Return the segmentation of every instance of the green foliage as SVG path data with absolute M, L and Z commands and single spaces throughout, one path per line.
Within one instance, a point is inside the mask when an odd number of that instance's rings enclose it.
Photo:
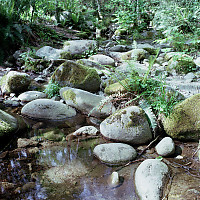
M 51 80 L 50 80 L 45 90 L 43 91 L 49 96 L 47 97 L 51 98 L 55 96 L 59 96 L 59 90 L 61 89 L 60 85 L 56 82 L 54 82 Z

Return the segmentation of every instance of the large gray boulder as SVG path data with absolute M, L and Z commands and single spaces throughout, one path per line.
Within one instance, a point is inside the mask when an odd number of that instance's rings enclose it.
M 32 118 L 36 119 L 51 120 L 62 120 L 67 118 L 72 117 L 76 115 L 76 113 L 75 109 L 71 108 L 71 107 L 60 102 L 48 99 L 37 99 L 28 103 L 23 107 L 21 111 L 22 115 Z
M 105 97 L 98 95 L 93 94 L 89 92 L 82 90 L 69 87 L 65 87 L 60 89 L 60 95 L 67 105 L 71 106 L 77 109 L 86 114 L 88 114 L 92 116 L 105 118 L 106 117 L 108 116 L 116 110 L 114 106 L 109 102 L 107 103 L 102 107 L 101 106 L 101 101 L 102 103 L 105 99 Z
M 131 146 L 127 144 L 119 143 L 109 143 L 107 144 L 101 144 L 96 146 L 93 151 L 94 155 L 103 162 L 104 162 L 108 164 L 123 164 L 130 161 L 131 160 L 135 159 L 135 158 L 137 155 L 137 153 L 135 149 Z
M 18 123 L 16 118 L 5 112 L 1 110 L 0 111 L 0 139 L 2 136 L 6 136 L 10 134 L 11 133 L 16 131 L 18 127 Z
M 9 73 L 3 76 L 0 82 L 2 92 L 5 93 L 18 93 L 23 92 L 27 90 L 31 82 L 31 79 L 29 75 L 28 74 L 14 71 L 10 71 Z
M 80 58 L 85 55 L 95 51 L 97 46 L 97 42 L 93 40 L 74 40 L 70 41 L 67 41 L 65 42 L 63 47 L 61 56 L 67 55 L 67 57 L 76 58 Z
M 60 54 L 62 51 L 63 50 L 52 48 L 54 47 L 47 46 L 45 46 L 41 48 L 36 51 L 36 55 L 41 58 L 44 58 L 48 60 L 56 60 L 60 58 Z
M 106 65 L 115 66 L 115 62 L 114 59 L 108 56 L 102 54 L 98 54 L 96 55 L 90 56 L 89 59 L 98 63 L 102 65 Z
M 156 159 L 147 159 L 140 164 L 135 173 L 135 185 L 138 195 L 140 198 L 140 200 L 159 200 L 163 197 L 162 196 L 163 189 L 167 180 L 167 175 L 168 177 L 169 170 L 166 164 Z
M 55 71 L 51 78 L 51 79 L 53 82 L 57 82 L 59 85 L 63 87 L 68 86 L 81 89 L 92 92 L 96 92 L 99 90 L 100 86 L 101 80 L 96 70 L 92 68 L 88 67 L 85 66 L 72 61 L 66 61 L 66 62 L 59 66 Z
M 131 106 L 124 109 L 118 111 L 113 114 L 104 120 L 100 125 L 100 131 L 103 136 L 109 139 L 117 140 L 117 141 L 130 143 L 133 144 L 143 144 L 147 142 L 152 139 L 152 135 L 146 116 L 144 112 L 140 107 L 136 106 Z

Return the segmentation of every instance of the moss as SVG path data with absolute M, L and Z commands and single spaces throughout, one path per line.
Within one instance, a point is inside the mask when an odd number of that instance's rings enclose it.
M 62 59 L 66 59 L 71 60 L 73 58 L 71 53 L 66 51 L 65 52 L 61 52 L 60 57 Z
M 64 90 L 63 94 L 62 94 L 65 100 L 70 100 L 75 104 L 77 104 L 76 99 L 76 94 L 70 89 L 65 91 Z
M 171 136 L 172 138 L 190 140 L 198 140 L 198 139 L 200 135 L 200 112 L 199 114 L 200 106 L 200 94 L 197 94 L 185 100 L 174 108 L 173 112 L 165 119 L 164 124 L 164 128 L 167 134 Z
M 120 92 L 125 93 L 126 91 L 126 89 L 121 85 L 123 84 L 126 85 L 127 85 L 126 81 L 124 80 L 122 80 L 122 84 L 121 84 L 119 82 L 112 84 L 105 88 L 104 92 L 109 95 L 112 94 Z
M 14 130 L 9 124 L 4 121 L 0 120 L 0 137 L 6 135 L 4 134 L 9 133 L 13 131 Z
M 64 63 L 59 67 L 58 67 L 54 73 L 51 78 L 53 82 L 57 82 L 62 86 L 69 86 L 81 89 L 84 89 L 88 91 L 97 91 L 99 88 L 101 80 L 98 74 L 95 69 L 87 67 L 83 65 L 78 64 L 72 61 L 67 61 Z
M 78 32 L 80 33 L 76 33 L 75 36 L 80 38 L 87 39 L 88 39 L 88 34 L 85 32 Z
M 187 60 L 182 59 L 182 61 L 181 59 L 175 67 L 176 72 L 178 73 L 182 73 L 187 74 L 187 73 L 196 71 L 196 65 L 193 61 Z

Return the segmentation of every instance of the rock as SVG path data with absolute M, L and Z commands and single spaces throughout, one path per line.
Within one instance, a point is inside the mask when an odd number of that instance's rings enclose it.
M 144 59 L 149 57 L 149 54 L 146 50 L 142 49 L 133 49 L 131 53 L 131 57 L 133 60 L 138 61 L 144 60 Z
M 108 101 L 107 105 L 106 103 L 100 110 L 100 106 L 103 101 L 106 101 L 106 98 L 102 96 L 93 94 L 83 90 L 67 87 L 63 88 L 61 88 L 60 92 L 60 96 L 61 96 L 64 101 L 65 99 L 66 104 L 75 108 L 83 112 L 84 113 L 91 115 L 91 116 L 100 117 L 104 118 L 108 116 L 116 110 L 114 106 Z
M 18 93 L 23 92 L 27 90 L 31 82 L 31 79 L 29 75 L 28 74 L 14 71 L 10 71 L 8 74 L 3 76 L 0 82 L 2 92 L 5 93 Z
M 199 57 L 194 60 L 194 61 L 197 66 L 200 66 L 200 57 Z
M 131 50 L 133 48 L 125 45 L 117 45 L 115 46 L 114 46 L 110 48 L 109 47 L 109 51 L 114 52 L 126 52 Z
M 102 65 L 106 65 L 115 66 L 115 62 L 114 59 L 113 59 L 110 57 L 105 55 L 99 54 L 95 55 L 94 55 L 90 57 L 89 58 L 89 59 L 98 63 Z
M 125 29 L 117 29 L 114 34 L 115 36 L 119 36 L 126 35 L 127 34 L 127 30 Z
M 117 187 L 120 183 L 120 181 L 118 172 L 114 172 L 109 176 L 107 181 L 109 186 L 112 187 Z
M 50 60 L 55 60 L 60 58 L 60 54 L 62 51 L 63 50 L 52 48 L 54 47 L 47 46 L 45 46 L 41 48 L 36 51 L 36 55 L 39 57 L 44 58 Z
M 137 106 L 131 106 L 124 109 L 122 109 L 116 112 L 104 120 L 100 125 L 100 131 L 101 133 L 104 137 L 122 142 L 127 142 L 133 144 L 143 144 L 151 140 L 152 139 L 152 135 L 147 119 L 143 110 Z
M 65 42 L 62 50 L 62 54 L 61 57 L 64 58 L 68 59 L 71 58 L 75 59 L 76 58 L 81 58 L 87 54 L 96 50 L 97 44 L 95 40 L 73 40 L 71 41 L 67 41 Z M 67 56 L 67 58 L 62 56 Z
M 155 148 L 157 153 L 161 156 L 169 156 L 174 154 L 175 152 L 175 145 L 173 140 L 169 137 L 166 137 L 164 138 L 157 144 Z
M 75 109 L 74 109 L 69 106 L 57 101 L 55 101 L 48 99 L 36 99 L 38 100 L 34 100 L 28 103 L 23 107 L 21 111 L 22 115 L 32 118 L 36 119 L 51 120 L 63 120 L 67 118 L 72 117 L 76 115 L 76 113 Z
M 98 133 L 99 132 L 98 129 L 93 126 L 86 126 L 82 127 L 77 130 L 72 134 L 77 136 L 81 135 L 87 135 L 96 136 Z
M 25 92 L 19 95 L 18 98 L 23 102 L 29 102 L 34 100 L 37 99 L 47 98 L 47 95 L 45 93 L 37 91 L 29 91 Z
M 153 46 L 147 43 L 143 44 L 137 44 L 137 48 L 139 49 L 143 49 L 147 51 L 149 54 L 154 54 L 152 55 L 156 54 L 157 49 Z
M 184 76 L 184 80 L 185 79 L 187 83 L 189 83 L 195 80 L 196 78 L 195 74 L 192 72 L 189 73 Z
M 62 133 L 58 133 L 55 131 L 49 131 L 45 133 L 44 134 L 44 138 L 45 138 L 49 140 L 56 141 L 62 141 L 62 140 L 64 136 L 64 134 Z
M 86 59 L 81 59 L 76 62 L 79 64 L 80 64 L 84 65 L 88 67 L 90 67 L 101 70 L 104 69 L 100 64 L 92 60 Z
M 137 154 L 137 153 L 133 147 L 127 144 L 119 143 L 108 143 L 106 144 L 101 144 L 96 146 L 93 151 L 94 155 L 103 162 L 109 165 L 110 164 L 116 164 L 118 165 L 126 163 L 136 158 Z
M 200 137 L 200 111 L 199 113 L 200 105 L 200 94 L 196 94 L 189 98 L 188 98 L 177 105 L 175 107 L 171 114 L 165 119 L 163 124 L 166 132 L 169 136 L 176 139 L 185 140 L 198 140 Z
M 109 95 L 117 93 L 125 93 L 127 91 L 123 85 L 121 84 L 128 85 L 126 84 L 128 83 L 124 80 L 122 80 L 122 84 L 119 83 L 120 82 L 115 83 L 110 85 L 105 88 L 104 93 L 108 94 Z
M 7 182 L 0 182 L 1 190 L 1 192 L 8 190 L 14 189 L 15 185 L 15 184 Z
M 18 138 L 17 143 L 18 148 L 24 148 L 30 146 L 34 146 L 34 147 L 38 145 L 38 143 L 40 142 L 36 141 L 30 139 L 24 138 Z
M 24 186 L 23 184 L 22 190 L 25 192 L 35 189 L 36 189 L 36 183 L 34 182 L 30 182 L 26 183 Z
M 66 62 L 59 66 L 54 73 L 51 78 L 52 82 L 56 82 L 61 86 L 63 87 L 68 86 L 77 88 L 92 92 L 96 92 L 99 90 L 100 86 L 101 80 L 96 70 L 74 62 L 72 61 L 66 61 Z
M 138 194 L 140 198 L 140 200 L 159 200 L 163 197 L 162 196 L 163 189 L 166 183 L 169 170 L 166 164 L 156 159 L 147 159 L 140 164 L 135 173 L 135 186 Z
M 9 114 L 1 110 L 0 111 L 0 137 L 5 136 L 9 135 L 7 134 L 14 133 L 17 129 L 18 127 L 18 123 L 16 118 L 15 118 Z
M 10 100 L 4 100 L 3 102 L 5 105 L 6 106 L 18 107 L 20 104 L 18 101 Z

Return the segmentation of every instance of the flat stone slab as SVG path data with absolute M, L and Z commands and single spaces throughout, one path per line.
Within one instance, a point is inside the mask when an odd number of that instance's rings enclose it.
M 26 92 L 25 92 L 19 95 L 18 98 L 23 102 L 28 102 L 32 101 L 36 99 L 40 99 L 48 97 L 47 96 L 45 93 L 37 91 L 28 91 Z
M 38 100 L 34 100 L 28 103 L 23 107 L 21 111 L 22 115 L 32 118 L 36 119 L 53 120 L 62 120 L 67 118 L 72 117 L 76 115 L 76 110 L 73 108 L 60 102 L 48 99 L 36 99 Z
M 102 144 L 98 145 L 95 147 L 93 152 L 95 156 L 103 162 L 107 163 L 108 164 L 123 164 L 132 160 L 136 157 L 137 153 L 135 149 L 131 146 L 126 144 L 120 143 L 109 143 L 107 144 Z

